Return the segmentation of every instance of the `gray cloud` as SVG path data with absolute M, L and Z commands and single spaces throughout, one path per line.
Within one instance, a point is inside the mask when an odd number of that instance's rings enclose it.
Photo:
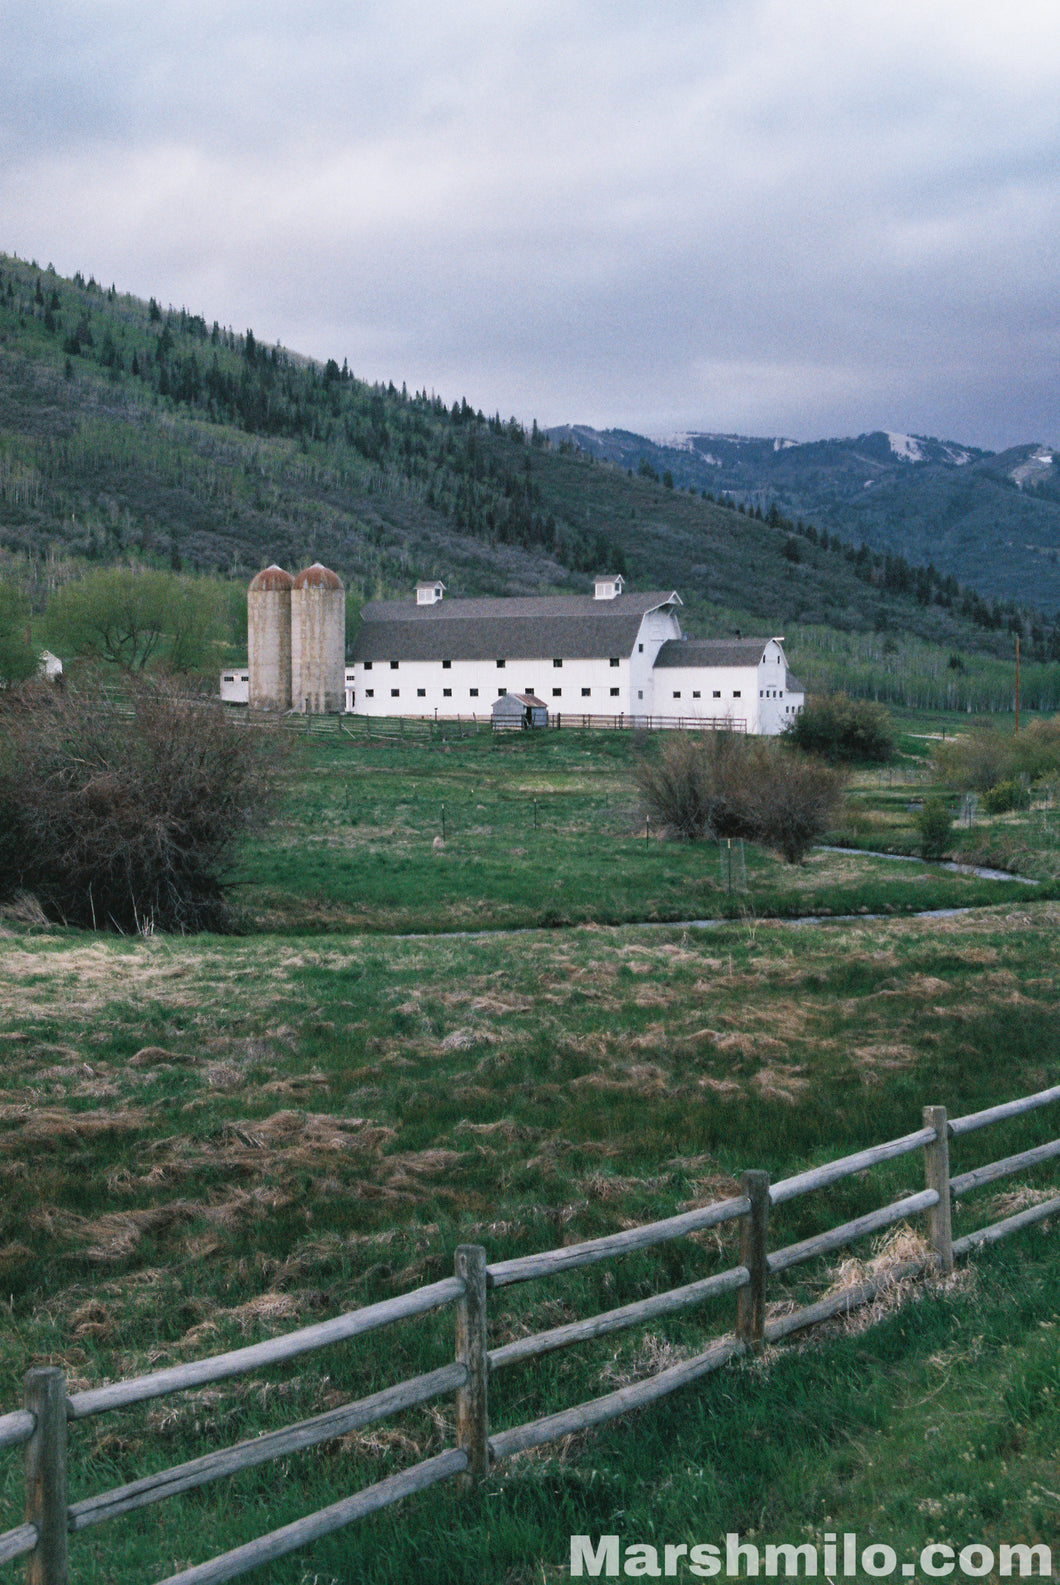
M 355 371 L 550 422 L 581 420 L 662 431 L 694 426 L 808 437 L 887 425 L 999 446 L 1029 439 L 1058 440 L 1055 387 L 1060 196 L 1060 19 L 1032 0 L 1011 0 L 1002 18 L 981 0 L 865 0 L 851 8 L 826 0 L 662 0 L 657 5 L 465 0 L 454 8 L 431 0 L 175 2 L 150 12 L 125 0 L 8 1 L 0 79 L 0 247 L 187 306 L 320 357 L 347 357 Z

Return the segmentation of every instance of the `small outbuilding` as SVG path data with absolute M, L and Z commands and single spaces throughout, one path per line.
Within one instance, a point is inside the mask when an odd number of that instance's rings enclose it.
M 495 732 L 527 730 L 548 727 L 548 711 L 545 703 L 532 694 L 504 693 L 495 700 L 491 708 L 492 728 Z

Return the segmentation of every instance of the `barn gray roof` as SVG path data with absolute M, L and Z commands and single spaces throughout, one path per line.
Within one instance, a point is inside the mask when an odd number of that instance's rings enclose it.
M 682 604 L 675 590 L 639 594 L 623 593 L 607 601 L 590 596 L 548 596 L 447 600 L 422 606 L 406 602 L 371 602 L 363 608 L 361 624 L 354 637 L 351 656 L 358 661 L 566 657 L 573 659 L 631 655 L 644 614 L 664 606 Z
M 670 640 L 663 644 L 655 660 L 655 667 L 757 667 L 770 640 L 765 638 L 741 638 L 737 639 L 690 639 Z

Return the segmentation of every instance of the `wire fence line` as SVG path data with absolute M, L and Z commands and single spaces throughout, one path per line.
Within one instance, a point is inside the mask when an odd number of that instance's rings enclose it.
M 24 1557 L 26 1585 L 71 1585 L 69 1537 L 95 1525 L 272 1459 L 288 1456 L 440 1396 L 455 1396 L 455 1446 L 311 1514 L 162 1580 L 158 1585 L 219 1585 L 441 1481 L 473 1483 L 506 1458 L 645 1407 L 751 1351 L 869 1302 L 889 1286 L 910 1276 L 952 1272 L 955 1260 L 1060 1212 L 1060 1197 L 1047 1198 L 954 1239 L 951 1198 L 1060 1158 L 1060 1137 L 952 1176 L 949 1144 L 979 1130 L 1060 1101 L 1058 1086 L 952 1120 L 943 1106 L 925 1106 L 920 1129 L 774 1182 L 759 1169 L 743 1173 L 738 1195 L 664 1219 L 570 1246 L 491 1263 L 479 1244 L 458 1247 L 453 1277 L 257 1344 L 69 1395 L 63 1371 L 39 1366 L 26 1373 L 23 1407 L 0 1417 L 0 1448 L 24 1448 L 26 1491 L 25 1522 L 0 1536 L 0 1564 Z M 84 1419 L 252 1371 L 451 1306 L 453 1313 L 453 1358 L 443 1366 L 327 1412 L 72 1503 L 68 1494 L 67 1440 L 70 1429 Z M 510 1366 L 728 1296 L 735 1296 L 734 1325 L 689 1359 L 614 1391 L 510 1428 L 491 1427 L 490 1398 L 493 1378 Z M 553 1280 L 570 1271 L 733 1222 L 738 1229 L 738 1262 L 726 1270 L 623 1306 L 489 1348 L 490 1295 L 511 1284 Z M 924 1254 L 790 1312 L 770 1315 L 768 1301 L 772 1277 L 910 1218 L 924 1218 Z M 864 1214 L 778 1249 L 770 1246 L 770 1210 L 912 1153 L 922 1156 L 922 1187 Z

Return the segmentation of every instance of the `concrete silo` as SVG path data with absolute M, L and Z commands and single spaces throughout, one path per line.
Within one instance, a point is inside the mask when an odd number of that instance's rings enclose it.
M 249 705 L 253 708 L 286 710 L 291 708 L 292 692 L 291 610 L 294 581 L 289 573 L 273 564 L 257 574 L 248 585 L 248 643 Z
M 343 584 L 334 572 L 317 563 L 295 576 L 291 597 L 291 639 L 292 701 L 295 709 L 314 713 L 343 711 L 345 699 L 345 593 Z

